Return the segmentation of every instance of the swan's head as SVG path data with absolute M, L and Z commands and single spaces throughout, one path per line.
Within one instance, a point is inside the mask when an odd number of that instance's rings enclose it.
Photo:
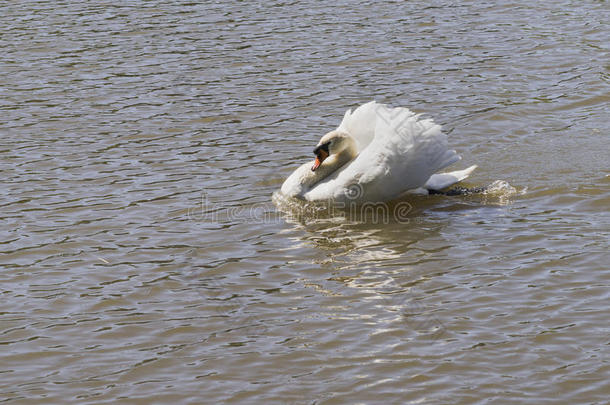
M 337 155 L 346 151 L 350 153 L 350 158 L 356 155 L 356 147 L 354 139 L 347 133 L 335 130 L 328 133 L 322 137 L 314 150 L 316 156 L 314 164 L 310 170 L 315 171 L 322 163 L 327 158 L 332 155 Z

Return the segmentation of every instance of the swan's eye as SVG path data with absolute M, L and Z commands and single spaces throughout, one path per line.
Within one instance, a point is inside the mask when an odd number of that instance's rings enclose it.
M 328 156 L 329 152 L 329 146 L 331 142 L 332 141 L 329 141 L 315 148 L 313 152 L 317 155 L 321 152 L 319 151 L 324 151 Z

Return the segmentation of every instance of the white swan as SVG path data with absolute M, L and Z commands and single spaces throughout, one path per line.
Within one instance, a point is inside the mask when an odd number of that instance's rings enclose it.
M 455 151 L 447 149 L 447 138 L 441 131 L 441 127 L 429 119 L 425 119 L 405 108 L 392 108 L 373 101 L 360 106 L 354 111 L 348 110 L 338 128 L 323 136 L 314 150 L 316 157 L 313 163 L 306 163 L 298 168 L 286 179 L 281 188 L 281 194 L 310 201 L 325 200 L 367 202 L 388 201 L 399 197 L 406 192 L 426 193 L 430 190 L 440 190 L 468 177 L 476 165 L 464 170 L 441 174 L 434 173 L 460 160 Z

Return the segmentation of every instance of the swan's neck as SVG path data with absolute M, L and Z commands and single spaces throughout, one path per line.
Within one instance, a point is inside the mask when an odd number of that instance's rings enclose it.
M 343 148 L 340 152 L 332 154 L 324 160 L 322 164 L 314 171 L 311 170 L 313 162 L 304 164 L 296 170 L 286 179 L 281 188 L 282 193 L 289 196 L 302 197 L 318 183 L 337 172 L 344 166 L 348 164 L 356 157 L 358 153 L 355 142 L 349 138 L 347 146 Z
M 329 156 L 315 172 L 311 172 L 312 176 L 308 180 L 308 186 L 311 187 L 328 177 L 356 157 L 357 153 L 355 147 L 350 147 L 341 151 L 340 153 Z

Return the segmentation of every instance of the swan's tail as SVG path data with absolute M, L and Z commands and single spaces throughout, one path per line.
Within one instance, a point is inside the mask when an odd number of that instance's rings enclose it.
M 438 191 L 455 184 L 467 178 L 477 167 L 477 165 L 473 165 L 468 168 L 463 170 L 446 173 L 435 174 L 430 177 L 423 187 L 431 191 Z

